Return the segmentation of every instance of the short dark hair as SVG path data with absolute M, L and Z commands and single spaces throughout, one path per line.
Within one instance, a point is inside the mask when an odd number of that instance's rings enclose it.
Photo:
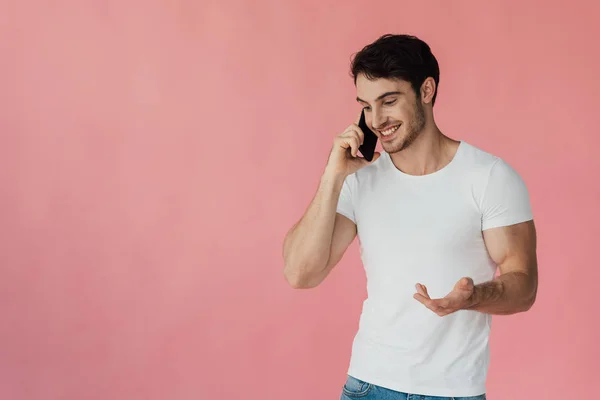
M 351 68 L 351 75 L 356 86 L 357 76 L 362 73 L 371 80 L 378 78 L 395 78 L 410 82 L 418 98 L 420 97 L 420 89 L 426 78 L 432 77 L 436 84 L 436 89 L 432 99 L 432 106 L 434 105 L 438 90 L 439 80 L 439 65 L 428 44 L 414 36 L 402 34 L 385 34 L 372 43 L 366 46 L 356 54 L 352 61 Z

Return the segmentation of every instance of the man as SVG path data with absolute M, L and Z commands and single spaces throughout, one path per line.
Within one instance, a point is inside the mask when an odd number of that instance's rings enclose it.
M 511 314 L 528 310 L 534 304 L 537 288 L 536 235 L 527 188 L 518 173 L 502 159 L 464 142 L 452 139 L 441 132 L 434 120 L 433 111 L 439 80 L 439 67 L 427 44 L 415 37 L 406 35 L 384 35 L 358 53 L 352 61 L 352 72 L 358 95 L 357 100 L 364 108 L 367 124 L 376 133 L 384 150 L 368 162 L 357 153 L 364 136 L 358 125 L 360 115 L 343 133 L 336 137 L 316 195 L 302 218 L 287 234 L 284 242 L 285 278 L 295 288 L 312 288 L 322 282 L 340 260 L 353 239 L 358 235 L 361 257 L 366 272 L 368 297 L 364 302 L 358 330 L 353 343 L 351 360 L 341 398 L 402 399 L 444 398 L 449 399 L 485 399 L 485 383 L 489 361 L 488 341 L 492 314 Z M 494 279 L 496 268 L 500 268 L 500 275 Z

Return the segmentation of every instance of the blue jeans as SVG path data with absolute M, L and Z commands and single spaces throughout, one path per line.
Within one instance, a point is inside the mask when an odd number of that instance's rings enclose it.
M 400 392 L 381 387 L 361 380 L 349 375 L 343 387 L 340 400 L 351 400 L 355 399 L 368 400 L 486 400 L 486 395 L 485 394 L 469 397 L 448 397 L 430 396 Z

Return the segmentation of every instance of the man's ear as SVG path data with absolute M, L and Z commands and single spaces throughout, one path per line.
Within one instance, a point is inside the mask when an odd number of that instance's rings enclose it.
M 435 81 L 432 77 L 428 77 L 423 83 L 420 90 L 421 98 L 422 102 L 426 104 L 427 104 L 431 103 L 434 95 L 437 88 Z

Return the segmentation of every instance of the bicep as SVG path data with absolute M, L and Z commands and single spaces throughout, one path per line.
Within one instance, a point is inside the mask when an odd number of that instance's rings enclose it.
M 536 232 L 533 220 L 512 225 L 488 229 L 483 231 L 483 236 L 488 253 L 493 261 L 498 265 L 501 273 L 514 272 L 521 272 L 531 275 L 537 275 L 536 242 Z
M 331 249 L 328 265 L 332 268 L 340 261 L 343 255 L 356 236 L 357 232 L 355 223 L 341 214 L 337 213 L 336 216 Z
M 318 278 L 317 284 L 324 280 L 331 271 L 339 262 L 357 234 L 357 229 L 355 223 L 345 216 L 339 213 L 336 213 L 330 253 L 327 265 Z

